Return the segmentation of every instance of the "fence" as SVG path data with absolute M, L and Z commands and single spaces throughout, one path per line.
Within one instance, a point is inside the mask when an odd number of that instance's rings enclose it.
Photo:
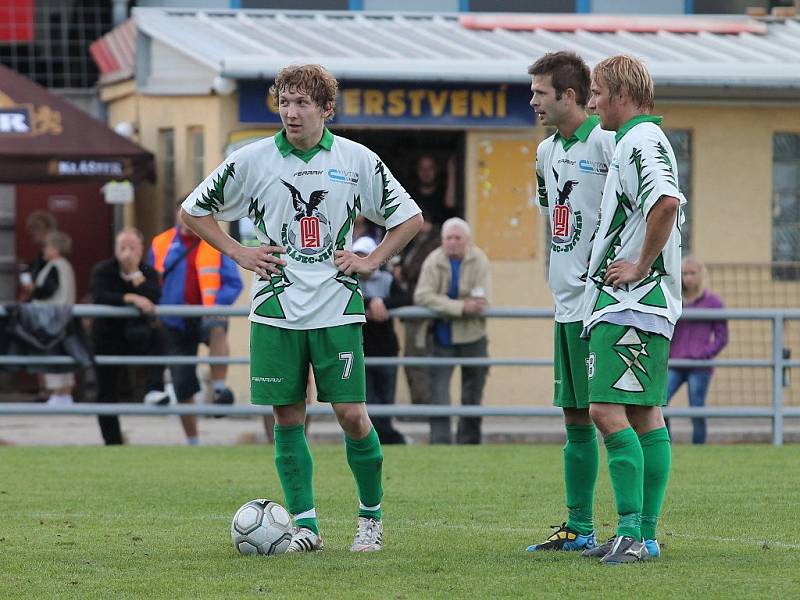
M 722 298 L 727 308 L 750 308 L 791 309 L 800 307 L 800 262 L 789 262 L 741 263 L 707 263 L 708 287 Z M 732 406 L 748 404 L 771 386 L 772 373 L 769 368 L 731 368 L 722 370 L 715 375 L 708 399 L 708 404 Z M 741 320 L 730 323 L 730 341 L 719 358 L 769 358 L 772 354 L 772 338 L 771 323 L 767 320 Z M 788 321 L 784 331 L 784 346 L 787 356 L 800 349 L 800 321 Z M 784 404 L 796 406 L 800 405 L 800 384 L 784 389 Z M 787 378 L 795 374 L 786 371 Z
M 787 321 L 800 321 L 800 309 L 732 309 L 720 310 L 694 309 L 685 311 L 682 318 L 690 320 L 712 320 L 753 321 L 767 324 L 773 333 L 770 358 L 748 358 L 701 360 L 672 360 L 669 365 L 677 367 L 701 367 L 767 369 L 771 371 L 771 401 L 769 406 L 706 407 L 700 408 L 666 408 L 664 412 L 667 417 L 744 418 L 771 418 L 773 444 L 782 445 L 784 437 L 784 418 L 800 418 L 800 407 L 784 406 L 785 385 L 789 382 L 788 369 L 800 367 L 800 361 L 787 358 L 784 341 Z M 27 403 L 0 403 L 0 415 L 74 414 L 85 415 L 111 414 L 128 415 L 163 415 L 186 414 L 209 415 L 255 415 L 269 412 L 271 407 L 202 405 L 152 406 L 137 404 L 97 404 L 89 403 L 58 407 Z M 369 413 L 375 416 L 415 416 L 419 417 L 452 416 L 556 417 L 562 414 L 561 409 L 552 407 L 496 406 L 381 406 L 369 405 Z M 477 365 L 498 367 L 553 366 L 553 358 L 449 358 L 427 357 L 367 357 L 366 366 L 389 365 L 418 365 L 422 366 Z M 249 364 L 248 356 L 216 357 L 176 356 L 122 356 L 100 355 L 95 358 L 99 365 Z M 246 308 L 185 306 L 157 306 L 158 316 L 200 317 L 209 315 L 242 317 L 249 314 Z M 137 309 L 97 305 L 77 305 L 72 308 L 74 317 L 125 318 L 139 316 Z M 549 309 L 510 307 L 493 307 L 486 312 L 488 318 L 515 319 L 553 319 L 553 311 Z M 419 307 L 406 307 L 390 311 L 390 316 L 408 319 L 431 318 L 437 314 Z M 0 356 L 0 365 L 21 367 L 31 365 L 31 356 Z M 36 365 L 73 365 L 73 360 L 65 355 L 37 358 Z M 330 414 L 330 407 L 318 405 L 309 407 L 309 414 Z M 5 309 L 0 306 L 0 316 L 6 315 Z

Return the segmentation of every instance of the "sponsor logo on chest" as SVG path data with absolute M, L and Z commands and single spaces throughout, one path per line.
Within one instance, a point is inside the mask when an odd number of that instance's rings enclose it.
M 323 202 L 329 191 L 323 189 L 311 191 L 306 198 L 301 190 L 284 180 L 280 180 L 289 191 L 294 215 L 288 223 L 284 223 L 281 230 L 281 242 L 287 249 L 287 254 L 296 261 L 304 263 L 315 263 L 327 260 L 333 255 L 333 248 L 331 228 L 329 220 L 324 210 Z
M 572 192 L 579 182 L 574 180 L 567 180 L 558 192 L 558 198 L 556 203 L 553 207 L 551 248 L 553 252 L 569 252 L 575 247 L 580 239 L 582 230 L 582 215 L 580 210 L 574 212 L 569 198 Z
M 583 172 L 599 175 L 605 176 L 608 172 L 608 167 L 605 163 L 598 161 L 592 161 L 584 159 L 581 159 L 578 164 L 579 169 Z
M 355 171 L 349 171 L 338 168 L 331 168 L 327 170 L 327 174 L 330 180 L 335 183 L 342 183 L 352 185 L 357 185 L 359 180 L 359 173 Z

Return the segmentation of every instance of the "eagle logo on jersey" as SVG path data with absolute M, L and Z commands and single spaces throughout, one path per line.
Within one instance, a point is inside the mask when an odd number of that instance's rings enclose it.
M 302 193 L 296 187 L 281 178 L 281 183 L 290 190 L 292 205 L 295 212 L 294 218 L 282 226 L 281 236 L 283 245 L 287 246 L 287 252 L 289 256 L 301 262 L 321 262 L 331 257 L 333 251 L 331 230 L 328 219 L 320 210 L 320 205 L 328 193 L 328 190 L 314 190 L 305 201 Z
M 318 208 L 319 204 L 324 200 L 328 192 L 327 190 L 317 190 L 311 193 L 308 202 L 304 200 L 300 191 L 291 184 L 282 179 L 281 182 L 290 190 L 293 206 L 296 211 L 295 220 L 299 221 L 304 217 L 313 217 Z
M 582 217 L 580 211 L 573 212 L 569 199 L 572 192 L 579 183 L 575 180 L 567 180 L 561 189 L 557 189 L 558 197 L 552 212 L 552 250 L 558 252 L 565 252 L 574 248 L 580 238 L 582 226 Z M 558 172 L 553 168 L 553 174 L 558 184 Z

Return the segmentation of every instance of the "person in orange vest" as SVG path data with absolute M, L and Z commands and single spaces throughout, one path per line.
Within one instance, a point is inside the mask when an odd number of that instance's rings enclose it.
M 216 250 L 198 237 L 180 221 L 180 201 L 176 213 L 176 226 L 154 237 L 147 260 L 162 276 L 162 292 L 159 304 L 166 305 L 180 304 L 209 306 L 234 304 L 243 287 L 236 263 Z M 213 317 L 195 318 L 161 317 L 164 325 L 166 352 L 171 355 L 196 355 L 201 342 L 209 346 L 209 356 L 228 356 L 227 318 Z M 191 403 L 200 388 L 195 365 L 171 365 L 170 370 L 176 397 L 179 403 Z M 231 390 L 224 385 L 228 365 L 211 365 L 211 373 L 214 389 L 214 403 L 232 404 L 234 399 Z M 182 415 L 181 419 L 189 445 L 198 444 L 197 418 L 193 415 Z

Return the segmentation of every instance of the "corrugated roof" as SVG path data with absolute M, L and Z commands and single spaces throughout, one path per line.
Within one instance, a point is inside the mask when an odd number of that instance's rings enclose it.
M 101 73 L 101 83 L 107 83 L 131 77 L 134 73 L 135 63 L 135 51 L 136 29 L 133 19 L 128 19 L 91 44 L 89 50 Z
M 574 50 L 592 64 L 611 54 L 627 53 L 645 60 L 658 86 L 800 89 L 800 20 L 757 20 L 746 17 L 685 16 L 669 17 L 582 15 L 453 15 L 251 10 L 228 11 L 156 8 L 136 8 L 134 14 L 139 33 L 195 61 L 218 74 L 237 79 L 270 78 L 285 64 L 320 62 L 341 79 L 420 80 L 437 81 L 528 82 L 527 66 L 546 51 Z

